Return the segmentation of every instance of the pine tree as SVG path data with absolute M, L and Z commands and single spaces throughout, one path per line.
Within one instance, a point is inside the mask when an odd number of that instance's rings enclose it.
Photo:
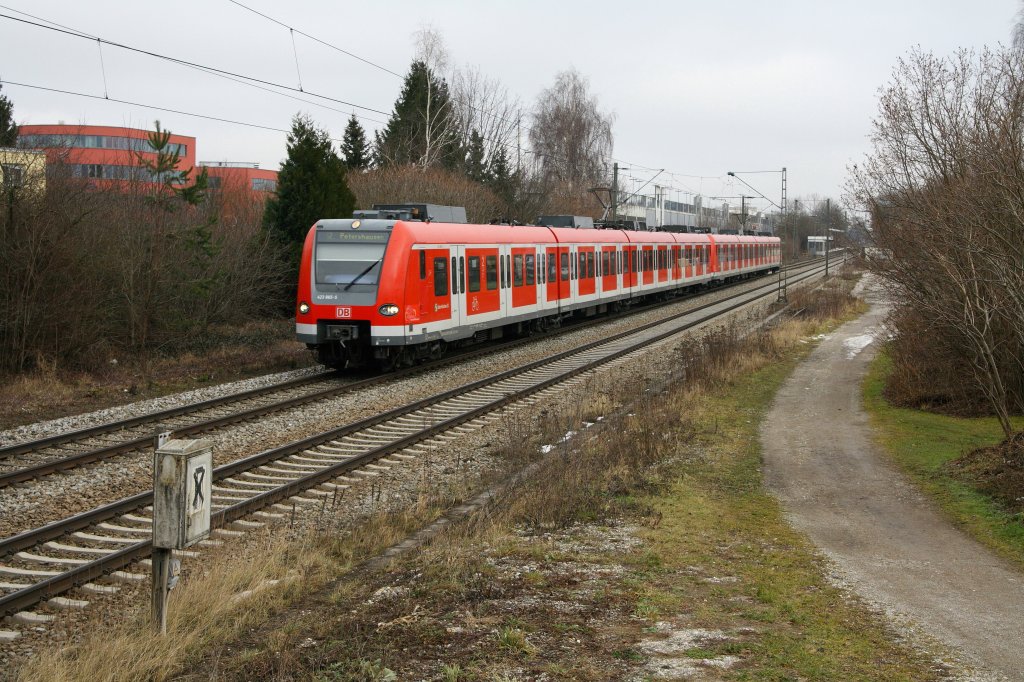
M 394 111 L 378 141 L 375 151 L 380 165 L 416 164 L 425 168 L 436 165 L 452 168 L 460 166 L 464 157 L 457 138 L 458 122 L 447 83 L 435 75 L 423 61 L 414 61 L 405 79 L 402 91 L 395 105 Z
M 486 183 L 493 191 L 507 203 L 511 203 L 514 197 L 514 186 L 513 175 L 508 158 L 507 150 L 503 145 L 499 145 L 493 153 L 488 169 Z
M 484 182 L 488 176 L 487 167 L 485 161 L 485 155 L 484 142 L 483 138 L 477 130 L 473 129 L 470 135 L 466 156 L 465 169 L 466 175 L 471 179 L 477 182 Z
M 0 147 L 12 147 L 16 146 L 19 131 L 19 127 L 14 123 L 13 108 L 13 103 L 4 95 L 0 93 Z M 2 90 L 2 85 L 0 85 L 0 90 Z
M 341 150 L 347 169 L 352 170 L 364 170 L 370 165 L 370 151 L 364 130 L 354 114 L 349 120 L 344 133 Z
M 276 193 L 268 199 L 265 215 L 266 228 L 287 248 L 292 267 L 296 269 L 308 229 L 318 220 L 325 218 L 350 218 L 356 199 L 346 184 L 344 163 L 335 152 L 328 134 L 315 126 L 307 116 L 296 115 L 287 140 L 287 159 L 281 164 Z

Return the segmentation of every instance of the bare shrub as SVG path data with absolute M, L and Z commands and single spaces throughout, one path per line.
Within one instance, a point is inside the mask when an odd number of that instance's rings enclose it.
M 893 319 L 897 346 L 908 344 L 896 353 L 897 363 L 923 361 L 936 368 L 931 390 L 920 384 L 904 393 L 936 394 L 947 377 L 957 377 L 970 384 L 968 402 L 982 396 L 1008 436 L 1013 432 L 1009 414 L 1024 409 L 1024 192 L 1024 57 L 1017 51 L 962 51 L 947 60 L 917 49 L 897 64 L 892 81 L 883 89 L 873 133 L 873 153 L 853 172 L 850 193 L 873 212 L 873 240 L 886 256 L 869 262 L 891 287 L 893 300 L 903 309 Z M 903 366 L 894 376 L 912 376 L 915 368 Z M 944 403 L 966 394 L 956 391 Z M 939 360 L 949 361 L 943 368 L 934 366 Z
M 502 213 L 502 203 L 495 194 L 481 185 L 460 174 L 440 168 L 429 168 L 424 170 L 416 166 L 407 165 L 387 167 L 362 173 L 350 173 L 347 177 L 349 186 L 357 198 L 357 206 L 367 208 L 375 204 L 399 203 L 421 201 L 444 205 L 465 206 L 467 217 L 470 223 L 486 223 Z
M 0 301 L 0 371 L 17 372 L 53 359 L 65 367 L 93 368 L 121 352 L 145 354 L 163 350 L 183 350 L 202 338 L 214 324 L 237 324 L 262 316 L 279 304 L 283 281 L 274 246 L 260 226 L 263 204 L 217 192 L 197 208 L 159 200 L 151 184 L 133 181 L 99 187 L 70 176 L 69 168 L 56 165 L 49 175 L 45 195 L 5 197 L 0 215 Z

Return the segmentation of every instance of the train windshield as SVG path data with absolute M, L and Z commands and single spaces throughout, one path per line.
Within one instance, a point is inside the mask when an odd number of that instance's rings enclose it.
M 348 233 L 324 232 L 318 234 L 315 261 L 315 276 L 317 285 L 378 285 L 379 278 L 388 237 L 388 233 Z

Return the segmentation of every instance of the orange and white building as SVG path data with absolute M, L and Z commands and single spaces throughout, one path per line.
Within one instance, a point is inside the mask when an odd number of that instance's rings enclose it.
M 155 183 L 166 179 L 155 177 L 145 166 L 146 162 L 156 164 L 157 154 L 150 141 L 152 131 L 123 127 L 80 125 L 20 125 L 19 148 L 45 151 L 48 165 L 60 164 L 69 170 L 72 176 L 89 180 L 99 186 L 107 186 L 130 182 Z M 210 182 L 210 189 L 229 188 L 247 189 L 259 197 L 276 190 L 277 172 L 258 168 L 258 164 L 222 162 L 196 163 L 196 137 L 170 134 L 167 149 L 179 155 L 178 172 L 195 169 L 189 178 L 192 182 L 201 168 L 206 168 Z M 172 177 L 172 182 L 185 184 L 181 177 Z

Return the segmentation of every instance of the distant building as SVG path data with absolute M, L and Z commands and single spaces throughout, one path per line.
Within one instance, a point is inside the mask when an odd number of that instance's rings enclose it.
M 143 161 L 155 162 L 158 155 L 148 139 L 152 131 L 121 127 L 76 125 L 21 125 L 19 132 L 19 147 L 44 150 L 49 164 L 62 164 L 69 169 L 73 177 L 85 178 L 95 181 L 97 185 L 112 185 L 129 181 L 156 183 L 162 179 L 154 177 L 143 165 Z M 182 171 L 195 167 L 195 137 L 171 134 L 168 143 L 170 150 L 178 153 L 180 158 L 178 169 Z M 175 182 L 182 183 L 179 177 Z
M 5 189 L 13 188 L 25 191 L 41 192 L 45 190 L 46 180 L 45 170 L 46 166 L 46 154 L 40 151 L 12 148 L 0 148 L 0 188 Z
M 807 238 L 807 250 L 809 255 L 814 256 L 823 256 L 825 253 L 825 236 L 821 235 L 809 235 Z M 835 240 L 830 237 L 829 240 L 831 250 L 832 246 L 831 243 Z
M 208 176 L 208 185 L 211 190 L 226 189 L 245 189 L 262 194 L 276 191 L 278 172 L 259 168 L 259 164 L 255 163 L 229 162 L 199 162 L 199 169 L 206 169 Z

